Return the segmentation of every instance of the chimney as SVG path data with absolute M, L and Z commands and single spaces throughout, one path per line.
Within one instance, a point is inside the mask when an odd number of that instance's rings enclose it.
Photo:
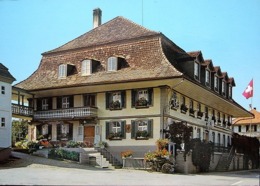
M 101 20 L 102 12 L 100 8 L 97 8 L 93 10 L 93 28 L 95 28 L 101 25 Z

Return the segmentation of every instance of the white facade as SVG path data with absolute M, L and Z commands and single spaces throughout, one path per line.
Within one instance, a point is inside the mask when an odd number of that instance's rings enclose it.
M 12 146 L 11 145 L 11 137 L 12 119 L 11 100 L 11 84 L 4 82 L 0 81 L 0 123 L 0 148 L 4 148 Z

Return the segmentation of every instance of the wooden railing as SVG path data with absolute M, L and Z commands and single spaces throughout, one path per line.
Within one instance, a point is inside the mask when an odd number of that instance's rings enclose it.
M 33 108 L 26 106 L 16 104 L 12 103 L 12 114 L 14 114 L 22 116 L 27 116 L 32 117 L 33 115 Z
M 42 120 L 49 119 L 54 119 L 75 118 L 92 117 L 96 117 L 97 115 L 97 108 L 95 107 L 79 107 L 75 108 L 59 109 L 54 110 L 40 111 L 38 111 L 34 112 L 34 118 L 35 120 L 39 120 L 44 119 Z

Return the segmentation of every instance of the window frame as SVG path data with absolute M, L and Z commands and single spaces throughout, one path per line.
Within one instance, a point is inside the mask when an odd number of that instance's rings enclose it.
M 6 90 L 5 87 L 6 86 L 1 86 L 1 94 L 5 95 Z
M 132 95 L 132 107 L 139 108 L 147 108 L 153 105 L 153 88 L 142 88 L 140 89 L 132 89 L 131 93 Z M 144 97 L 140 97 L 144 95 L 145 95 Z
M 58 78 L 61 79 L 65 79 L 67 76 L 67 64 L 60 64 L 58 70 Z
M 1 117 L 1 123 L 0 127 L 3 128 L 7 127 L 6 126 L 6 121 L 5 117 Z
M 217 92 L 219 92 L 219 78 L 215 73 L 214 78 L 214 90 Z
M 82 76 L 86 76 L 91 75 L 93 70 L 92 71 L 92 67 L 93 61 L 90 59 L 86 59 L 82 61 L 81 64 L 81 74 Z
M 229 99 L 232 99 L 232 85 L 229 84 L 228 89 L 228 95 Z
M 107 71 L 110 72 L 114 72 L 118 70 L 118 57 L 111 56 L 113 57 L 109 57 L 107 63 Z
M 41 110 L 48 110 L 49 108 L 49 99 L 48 98 L 44 98 L 42 99 L 41 100 Z
M 146 139 L 153 138 L 153 119 L 135 119 L 137 120 L 132 120 L 131 123 L 131 138 L 134 139 Z M 143 132 L 146 131 L 147 136 L 138 136 L 139 131 L 140 132 Z M 146 126 L 146 127 L 138 125 L 140 124 L 144 124 L 145 122 Z M 142 131 L 138 129 L 142 129 L 146 128 L 146 130 L 142 130 Z
M 199 81 L 200 81 L 200 63 L 196 61 L 194 61 L 194 78 Z
M 112 140 L 121 139 L 119 140 L 123 139 L 126 139 L 126 120 L 112 120 L 110 121 L 106 121 L 105 126 L 106 124 L 106 139 Z M 112 126 L 115 124 L 119 124 L 121 126 L 115 126 L 117 127 Z M 120 131 L 117 130 L 121 129 L 120 130 Z M 116 130 L 113 130 L 114 129 Z
M 84 107 L 96 107 L 96 94 L 84 94 L 83 97 L 83 103 Z
M 221 84 L 222 88 L 222 95 L 225 96 L 226 96 L 226 82 L 223 78 L 222 81 L 222 86 Z
M 118 90 L 120 91 L 106 92 L 106 109 L 113 110 L 120 110 L 124 108 L 126 108 L 126 91 L 124 90 Z M 120 92 L 120 96 L 118 95 Z M 115 98 L 118 97 L 120 98 Z

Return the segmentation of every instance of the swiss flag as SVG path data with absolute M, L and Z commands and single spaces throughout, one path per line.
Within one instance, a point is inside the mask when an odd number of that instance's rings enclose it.
M 251 97 L 253 97 L 253 79 L 252 79 L 243 93 L 243 96 L 247 99 Z

